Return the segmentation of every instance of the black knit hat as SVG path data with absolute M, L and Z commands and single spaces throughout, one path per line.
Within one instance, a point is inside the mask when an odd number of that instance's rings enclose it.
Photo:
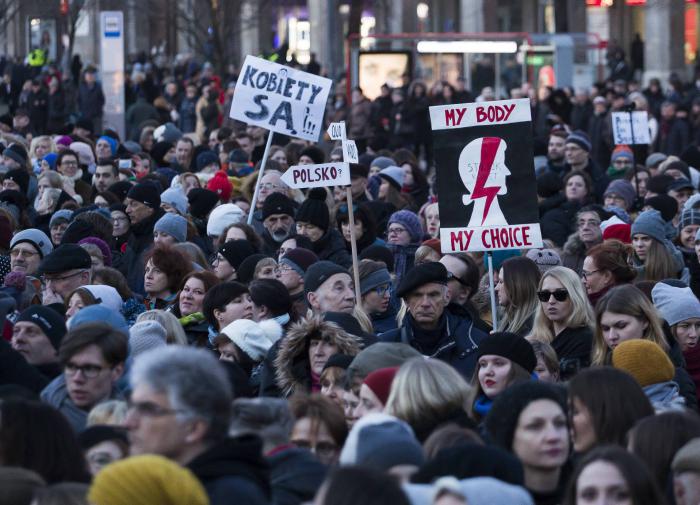
M 91 257 L 85 249 L 76 244 L 62 244 L 51 252 L 51 253 L 44 257 L 40 264 L 39 269 L 42 274 L 49 273 L 49 274 L 60 273 L 75 269 L 89 269 L 92 265 Z
M 118 441 L 127 447 L 128 443 L 128 437 L 125 429 L 119 427 L 106 425 L 94 425 L 87 428 L 78 435 L 78 440 L 83 450 L 87 451 L 89 449 L 105 441 Z
M 496 332 L 491 334 L 481 341 L 477 353 L 477 359 L 485 355 L 496 355 L 506 358 L 519 365 L 529 373 L 532 373 L 536 367 L 537 361 L 534 351 L 530 343 L 525 339 L 513 333 L 505 332 Z
M 326 363 L 323 368 L 324 372 L 328 368 L 332 367 L 336 367 L 347 370 L 355 357 L 343 354 L 332 354 L 328 359 Z
M 29 175 L 27 171 L 23 169 L 16 169 L 10 170 L 4 175 L 3 180 L 11 180 L 15 182 L 20 188 L 21 192 L 26 195 L 27 193 L 29 182 Z
M 379 244 L 375 244 L 364 249 L 360 254 L 360 259 L 370 259 L 376 261 L 380 261 L 385 263 L 390 273 L 394 272 L 394 257 L 392 251 L 388 247 Z
M 133 185 L 128 181 L 117 181 L 108 187 L 107 191 L 113 194 L 117 197 L 120 202 L 123 202 Z
M 304 279 L 305 293 L 314 292 L 326 281 L 332 276 L 339 273 L 343 273 L 350 276 L 347 270 L 343 268 L 339 265 L 330 261 L 324 260 L 311 265 L 306 272 Z
M 448 273 L 445 266 L 441 263 L 437 262 L 431 262 L 415 266 L 406 273 L 400 283 L 396 291 L 397 297 L 401 298 L 407 295 L 414 290 L 426 284 L 430 283 L 447 284 L 448 280 Z
M 561 407 L 565 415 L 567 411 L 565 390 L 561 387 L 534 380 L 515 384 L 505 389 L 501 394 L 497 396 L 484 422 L 487 433 L 494 445 L 511 452 L 513 439 L 520 415 L 531 402 L 544 399 L 553 401 Z
M 243 239 L 229 240 L 219 247 L 218 252 L 230 263 L 232 267 L 238 271 L 241 264 L 247 257 L 254 255 L 256 251 L 248 241 Z
M 369 167 L 366 165 L 358 163 L 349 163 L 350 169 L 351 178 L 355 178 L 360 177 L 367 178 L 369 173 Z
M 96 234 L 94 225 L 90 222 L 82 219 L 74 219 L 65 230 L 61 240 L 61 244 L 76 244 L 81 240 L 88 237 L 95 236 Z
M 66 332 L 66 327 L 64 319 L 60 314 L 51 308 L 40 305 L 32 305 L 20 313 L 17 322 L 29 322 L 34 324 L 39 327 L 49 340 L 56 351 L 58 351 L 62 339 Z
M 671 221 L 676 215 L 678 211 L 678 204 L 677 200 L 670 196 L 665 194 L 660 194 L 655 196 L 645 199 L 644 206 L 649 206 L 659 211 L 664 221 Z
M 647 183 L 647 187 L 648 191 L 653 193 L 660 194 L 665 194 L 667 191 L 669 185 L 674 182 L 674 178 L 666 174 L 660 174 L 652 177 L 648 179 Z
M 267 307 L 273 317 L 276 317 L 290 312 L 292 306 L 290 296 L 286 287 L 278 279 L 258 279 L 250 283 L 249 288 L 250 297 L 255 305 Z
M 263 254 L 258 253 L 247 256 L 241 263 L 238 269 L 237 273 L 238 281 L 242 283 L 247 284 L 254 279 L 254 275 L 255 269 L 259 261 L 266 258 L 269 258 L 270 256 Z
M 536 178 L 537 192 L 538 196 L 542 198 L 547 198 L 560 192 L 563 188 L 563 182 L 560 176 L 553 172 L 547 172 Z
M 26 149 L 22 145 L 17 143 L 14 143 L 9 146 L 3 151 L 3 155 L 13 160 L 19 164 L 23 166 L 27 164 L 28 156 Z M 15 116 L 20 115 L 16 113 Z
M 187 197 L 190 207 L 190 213 L 193 217 L 203 219 L 214 209 L 219 200 L 219 196 L 215 193 L 209 190 L 202 188 L 192 188 L 188 193 Z
M 267 196 L 262 207 L 262 220 L 264 220 L 271 215 L 278 214 L 285 214 L 294 217 L 295 215 L 295 209 L 293 201 L 284 194 L 275 192 Z
M 127 194 L 127 198 L 140 202 L 152 209 L 157 210 L 160 206 L 160 194 L 155 185 L 148 183 L 140 183 L 130 188 Z
M 327 194 L 325 189 L 321 188 L 314 188 L 309 191 L 306 199 L 301 205 L 296 214 L 296 221 L 312 224 L 327 232 L 329 225 L 329 211 L 325 202 Z
M 307 156 L 313 160 L 314 164 L 322 164 L 325 160 L 325 156 L 323 152 L 320 148 L 313 146 L 309 146 L 301 151 L 299 155 L 299 159 L 303 156 Z

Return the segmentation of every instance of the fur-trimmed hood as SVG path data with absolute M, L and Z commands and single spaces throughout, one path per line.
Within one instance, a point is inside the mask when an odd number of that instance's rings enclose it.
M 300 390 L 310 390 L 311 376 L 310 366 L 308 358 L 308 343 L 313 338 L 321 338 L 337 346 L 339 353 L 353 356 L 359 353 L 362 344 L 360 339 L 348 333 L 335 323 L 323 320 L 321 316 L 316 315 L 301 320 L 290 327 L 285 337 L 281 340 L 278 353 L 274 361 L 277 386 L 285 397 Z
M 578 232 L 574 232 L 569 236 L 562 249 L 564 254 L 572 256 L 578 256 L 585 255 L 586 247 L 584 243 L 579 236 Z

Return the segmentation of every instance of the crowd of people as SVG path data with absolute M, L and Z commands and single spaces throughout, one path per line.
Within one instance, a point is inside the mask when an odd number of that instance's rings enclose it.
M 700 501 L 700 192 L 700 80 L 686 87 L 676 76 L 643 89 L 633 81 L 607 80 L 588 90 L 513 88 L 507 97 L 531 99 L 535 148 L 532 158 L 544 248 L 495 251 L 493 261 L 497 314 L 493 313 L 484 253 L 441 253 L 440 220 L 428 106 L 505 98 L 499 89 L 466 90 L 463 82 L 426 84 L 408 79 L 371 101 L 356 87 L 348 101 L 342 81 L 329 101 L 325 121 L 345 120 L 361 154 L 351 168 L 352 210 L 344 188 L 290 189 L 280 178 L 289 166 L 342 160 L 342 150 L 325 137 L 314 143 L 274 134 L 262 178 L 259 174 L 268 131 L 227 118 L 236 78 L 190 61 L 165 70 L 148 63 L 135 63 L 126 79 L 126 132 L 123 136 L 103 120 L 104 95 L 93 67 L 62 75 L 55 65 L 35 70 L 3 60 L 0 110 L 0 314 L 4 317 L 0 345 L 0 504 L 183 505 L 217 504 L 327 505 L 374 504 L 697 505 Z M 648 112 L 651 145 L 613 145 L 611 113 L 633 107 Z M 353 210 L 360 285 L 354 282 L 349 211 Z

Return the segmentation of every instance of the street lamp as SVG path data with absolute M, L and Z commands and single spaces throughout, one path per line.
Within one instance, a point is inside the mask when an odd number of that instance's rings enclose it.
M 425 22 L 429 14 L 429 5 L 424 2 L 419 2 L 416 7 L 416 13 L 419 20 L 419 30 L 421 33 L 424 29 Z

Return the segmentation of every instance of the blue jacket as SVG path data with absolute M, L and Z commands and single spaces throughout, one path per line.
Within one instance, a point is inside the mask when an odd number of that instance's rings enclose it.
M 429 357 L 439 359 L 453 366 L 466 380 L 470 380 L 477 365 L 477 351 L 480 343 L 488 334 L 475 327 L 471 319 L 456 316 L 446 310 L 442 317 L 441 325 L 442 329 L 436 343 L 435 350 Z M 415 332 L 421 330 L 416 328 L 415 323 L 411 315 L 407 314 L 399 328 L 382 334 L 377 338 L 384 342 L 396 342 L 408 344 L 424 354 L 414 336 Z

